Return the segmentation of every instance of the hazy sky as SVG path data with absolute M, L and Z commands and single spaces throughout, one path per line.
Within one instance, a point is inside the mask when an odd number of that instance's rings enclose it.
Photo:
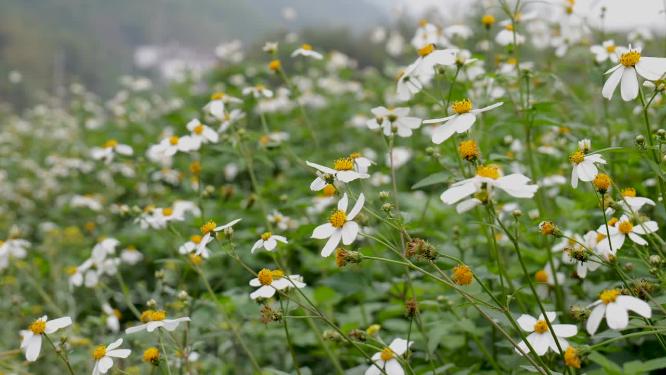
M 666 32 L 666 15 L 664 11 L 666 0 L 576 0 L 575 13 L 587 17 L 592 21 L 597 21 L 601 6 L 607 6 L 607 28 L 617 30 L 627 30 L 639 26 L 646 26 Z M 402 5 L 404 9 L 417 16 L 430 7 L 434 7 L 454 18 L 459 17 L 471 8 L 472 0 L 393 0 Z M 564 3 L 564 0 L 546 0 L 552 3 Z M 497 3 L 497 0 L 493 0 L 489 3 Z M 511 4 L 515 0 L 509 0 Z

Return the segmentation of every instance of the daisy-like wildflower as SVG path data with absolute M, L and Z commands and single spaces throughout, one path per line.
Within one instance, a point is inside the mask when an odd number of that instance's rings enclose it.
M 127 328 L 125 331 L 126 334 L 133 334 L 145 330 L 148 332 L 152 332 L 158 328 L 162 328 L 168 331 L 173 331 L 183 322 L 188 322 L 192 320 L 188 317 L 182 317 L 174 319 L 167 319 L 167 313 L 163 310 L 146 310 L 141 315 L 141 321 L 145 323 L 143 324 Z
M 197 246 L 196 255 L 202 255 L 207 244 L 211 242 L 215 233 L 222 231 L 226 229 L 230 228 L 237 223 L 243 219 L 236 219 L 228 223 L 220 226 L 219 226 L 213 221 L 209 221 L 201 227 L 201 232 L 203 236 Z
M 493 188 L 498 188 L 510 195 L 517 198 L 529 198 L 533 197 L 539 186 L 533 184 L 529 184 L 530 179 L 522 174 L 516 173 L 503 176 L 500 168 L 495 165 L 483 165 L 478 167 L 474 177 L 455 183 L 448 189 L 441 194 L 440 199 L 446 204 L 454 204 L 474 194 L 473 198 L 466 199 L 457 205 L 457 212 L 461 213 L 469 210 L 479 204 L 486 202 L 490 197 Z
M 256 84 L 258 85 L 246 87 L 242 90 L 242 94 L 246 96 L 251 94 L 255 99 L 264 98 L 272 98 L 274 95 L 273 91 L 267 88 L 261 84 Z
M 204 245 L 203 247 L 199 249 L 199 245 L 201 244 L 203 237 L 200 235 L 192 235 L 189 240 L 179 247 L 179 254 L 186 255 L 190 254 L 195 253 L 205 259 L 209 258 L 210 254 L 210 250 Z M 213 240 L 211 238 L 209 242 Z
M 628 236 L 632 241 L 638 245 L 644 246 L 649 243 L 640 235 L 647 235 L 655 232 L 659 229 L 657 222 L 652 220 L 638 223 L 634 222 L 626 215 L 622 215 L 619 220 L 612 218 L 609 223 L 601 225 L 597 230 L 598 233 L 604 236 L 610 235 L 610 237 L 599 241 L 597 247 L 600 252 L 615 255 L 618 249 L 622 247 Z
M 191 133 L 189 137 L 188 137 L 191 142 L 190 145 L 190 150 L 198 150 L 202 144 L 211 143 L 217 143 L 219 139 L 218 133 L 209 127 L 203 124 L 196 118 L 188 122 L 186 126 Z
M 389 375 L 404 375 L 404 370 L 397 358 L 404 355 L 414 342 L 399 338 L 397 338 L 392 341 L 390 345 L 381 351 L 374 354 L 371 359 L 373 363 L 365 372 L 365 375 L 379 375 L 385 373 Z
M 256 249 L 263 248 L 268 251 L 273 251 L 277 246 L 277 242 L 288 243 L 287 238 L 283 236 L 279 235 L 275 235 L 270 232 L 265 232 L 261 234 L 260 238 L 256 241 L 251 249 L 251 253 L 254 253 Z
M 590 148 L 589 145 L 589 140 L 582 140 L 579 144 L 579 148 L 568 157 L 573 166 L 571 177 L 571 184 L 573 188 L 577 188 L 579 180 L 586 182 L 593 181 L 598 174 L 598 170 L 596 164 L 606 164 L 606 162 L 600 154 L 588 154 Z
M 606 40 L 600 45 L 594 45 L 590 47 L 590 52 L 595 55 L 595 61 L 598 63 L 602 63 L 606 61 L 611 61 L 612 63 L 616 63 L 619 61 L 619 57 L 616 52 L 617 46 L 614 42 L 614 40 Z
M 285 275 L 282 270 L 271 270 L 264 268 L 258 272 L 257 277 L 250 280 L 249 285 L 255 287 L 259 288 L 250 294 L 250 298 L 254 300 L 258 298 L 270 298 L 278 291 L 294 287 L 300 289 L 306 286 L 301 275 Z
M 360 194 L 352 209 L 347 214 L 348 202 L 348 195 L 345 193 L 338 203 L 337 208 L 329 217 L 329 222 L 318 226 L 313 231 L 312 238 L 319 239 L 328 239 L 324 247 L 321 252 L 321 256 L 328 257 L 339 244 L 341 240 L 345 246 L 354 242 L 359 232 L 359 225 L 353 221 L 363 207 L 365 199 L 363 192 Z
M 275 210 L 267 215 L 266 219 L 271 223 L 277 226 L 277 228 L 283 231 L 292 230 L 298 227 L 298 222 L 290 217 L 283 214 L 279 210 Z
M 186 153 L 192 150 L 192 146 L 193 144 L 192 139 L 188 136 L 181 137 L 174 135 L 165 138 L 158 144 L 151 147 L 148 151 L 149 154 L 155 155 L 159 158 L 166 157 L 171 157 L 179 152 L 184 152 Z
M 233 124 L 245 117 L 245 113 L 239 109 L 234 109 L 228 112 L 226 110 L 222 115 L 221 121 L 218 130 L 220 133 L 224 132 Z
M 369 129 L 374 130 L 380 128 L 383 130 L 383 134 L 388 137 L 395 133 L 401 137 L 408 137 L 412 135 L 412 130 L 419 128 L 422 119 L 407 116 L 409 113 L 409 108 L 405 107 L 397 108 L 388 108 L 381 106 L 372 109 L 371 111 L 375 117 L 367 121 L 367 125 Z
M 595 252 L 598 242 L 598 232 L 591 230 L 583 236 L 576 234 L 567 234 L 567 238 L 563 238 L 561 242 L 552 248 L 553 251 L 563 251 L 562 258 L 563 263 L 576 265 L 576 273 L 578 277 L 585 278 L 590 271 L 594 271 L 600 267 L 601 263 L 595 259 L 591 259 L 591 255 L 588 253 L 588 249 Z
M 549 349 L 556 353 L 560 352 L 557 346 L 554 336 L 556 337 L 562 350 L 566 350 L 569 346 L 569 342 L 565 339 L 576 335 L 578 331 L 577 326 L 570 324 L 552 324 L 556 318 L 556 312 L 546 312 L 546 317 L 542 314 L 536 319 L 530 315 L 524 314 L 519 317 L 516 321 L 522 330 L 530 333 L 526 338 L 529 343 L 532 347 L 537 355 L 543 356 Z M 527 344 L 522 340 L 518 345 L 524 353 L 530 353 Z M 550 332 L 546 318 L 550 322 L 554 332 Z M 516 349 L 516 353 L 522 354 Z
M 48 321 L 48 316 L 44 315 L 29 325 L 27 330 L 20 331 L 20 335 L 22 336 L 22 341 L 20 347 L 23 352 L 24 352 L 26 360 L 32 362 L 36 361 L 41 351 L 42 339 L 43 335 L 47 335 L 55 333 L 58 330 L 70 326 L 73 320 L 69 317 L 64 317 Z
M 624 101 L 629 101 L 635 99 L 639 93 L 638 75 L 647 80 L 653 81 L 661 78 L 666 72 L 666 58 L 646 57 L 642 56 L 640 48 L 632 49 L 630 45 L 629 48 L 618 47 L 616 52 L 619 60 L 619 64 L 608 70 L 605 74 L 610 74 L 603 87 L 602 92 L 602 96 L 610 100 L 618 85 L 620 85 L 621 96 Z
M 118 332 L 120 328 L 120 324 L 119 320 L 121 316 L 120 311 L 111 307 L 107 302 L 102 305 L 102 310 L 106 316 L 106 322 L 107 328 L 113 332 Z
M 637 212 L 645 205 L 655 206 L 655 202 L 651 199 L 644 197 L 640 197 L 636 195 L 636 190 L 633 188 L 624 188 L 621 192 L 622 199 L 618 203 L 621 208 L 626 211 L 633 213 Z
M 476 115 L 494 109 L 504 104 L 500 102 L 482 108 L 474 109 L 471 100 L 467 99 L 463 99 L 452 104 L 451 109 L 456 114 L 442 118 L 431 119 L 422 121 L 425 124 L 431 124 L 444 123 L 432 131 L 432 143 L 439 144 L 451 137 L 455 133 L 463 133 L 468 131 L 476 121 Z
M 363 179 L 371 177 L 366 173 L 362 173 L 354 170 L 355 165 L 354 160 L 350 157 L 346 157 L 335 160 L 333 169 L 306 160 L 306 164 L 320 172 L 313 182 L 311 183 L 310 188 L 313 191 L 319 191 L 323 189 L 328 185 L 336 181 L 347 183 L 359 179 Z
M 98 160 L 103 160 L 106 164 L 110 164 L 113 160 L 116 154 L 130 156 L 133 154 L 133 149 L 129 146 L 124 144 L 120 144 L 116 139 L 110 139 L 104 143 L 102 147 L 93 147 L 91 150 L 91 158 Z
M 432 44 L 436 44 L 442 41 L 443 33 L 437 26 L 424 19 L 419 21 L 419 25 L 411 41 L 412 46 L 417 49 L 420 49 Z
M 404 101 L 408 100 L 414 95 L 421 91 L 433 78 L 435 74 L 435 67 L 439 65 L 448 66 L 453 66 L 456 62 L 455 54 L 457 50 L 452 49 L 436 50 L 434 44 L 430 44 L 418 50 L 419 57 L 413 63 L 408 66 L 398 74 L 397 83 L 397 95 L 399 100 Z
M 0 271 L 8 267 L 10 259 L 14 258 L 17 259 L 24 259 L 27 255 L 27 249 L 30 245 L 29 241 L 22 239 L 8 239 L 5 241 L 0 240 Z
M 495 42 L 502 46 L 506 46 L 514 43 L 519 45 L 525 43 L 525 37 L 517 32 L 515 32 L 515 42 L 514 39 L 514 26 L 509 19 L 500 23 L 503 28 L 496 36 Z
M 319 60 L 321 60 L 323 57 L 321 53 L 314 51 L 313 47 L 309 44 L 305 43 L 307 44 L 302 44 L 301 47 L 300 47 L 292 52 L 291 57 L 303 56 Z
M 553 261 L 552 268 L 550 263 L 548 263 L 540 270 L 535 273 L 534 277 L 536 284 L 536 291 L 540 298 L 546 298 L 551 290 L 553 288 L 557 285 L 562 285 L 565 280 L 565 275 L 560 272 L 553 272 L 553 269 L 557 270 L 559 266 L 559 261 L 555 258 Z
M 232 96 L 226 94 L 222 92 L 216 92 L 211 95 L 211 100 L 204 106 L 204 110 L 208 113 L 214 117 L 219 120 L 223 120 L 225 116 L 225 107 L 227 103 L 242 103 L 242 100 Z
M 648 303 L 636 297 L 625 295 L 621 295 L 620 289 L 609 289 L 600 293 L 599 299 L 589 306 L 593 308 L 586 324 L 586 329 L 591 336 L 595 334 L 603 318 L 605 317 L 608 327 L 614 330 L 621 330 L 627 327 L 629 322 L 628 311 L 632 311 L 645 318 L 651 318 L 651 309 Z
M 106 374 L 113 365 L 113 358 L 127 358 L 131 353 L 131 349 L 117 349 L 123 344 L 123 339 L 121 338 L 106 346 L 102 345 L 95 347 L 92 352 L 92 356 L 95 361 L 93 369 L 92 375 Z

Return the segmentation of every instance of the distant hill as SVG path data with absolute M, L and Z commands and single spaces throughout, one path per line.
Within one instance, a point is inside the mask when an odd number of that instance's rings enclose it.
M 131 73 L 133 50 L 137 45 L 179 43 L 195 50 L 210 51 L 220 42 L 236 38 L 249 42 L 278 30 L 297 30 L 305 27 L 336 28 L 358 31 L 376 24 L 386 17 L 386 10 L 364 0 L 0 0 L 0 74 L 4 75 L 0 80 L 0 94 L 6 91 L 6 73 L 11 69 L 19 69 L 25 78 L 26 85 L 46 89 L 53 85 L 54 71 L 64 72 L 65 77 L 55 77 L 67 81 L 77 78 L 96 91 L 108 91 L 121 73 Z M 289 22 L 282 16 L 285 7 L 291 7 L 297 16 Z

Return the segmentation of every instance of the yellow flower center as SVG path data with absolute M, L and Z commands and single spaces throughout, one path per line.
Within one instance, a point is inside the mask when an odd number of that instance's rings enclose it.
M 105 356 L 106 354 L 106 348 L 104 345 L 100 345 L 95 348 L 92 353 L 92 356 L 94 360 L 99 360 Z
M 581 366 L 581 361 L 576 350 L 573 346 L 569 346 L 566 350 L 564 354 L 564 361 L 567 366 L 574 368 L 580 368 Z
M 603 173 L 598 173 L 595 177 L 593 181 L 593 184 L 597 190 L 604 192 L 608 190 L 610 187 L 611 183 L 611 179 L 608 175 Z
M 434 44 L 431 43 L 419 49 L 418 52 L 419 56 L 424 57 L 432 53 L 433 52 L 435 47 Z
M 334 169 L 338 171 L 343 171 L 352 170 L 353 168 L 353 159 L 352 159 L 348 157 L 346 158 L 342 158 L 335 160 L 334 165 Z
M 40 319 L 35 321 L 31 324 L 30 323 L 29 330 L 31 331 L 35 334 L 42 334 L 45 332 L 46 322 Z
M 197 266 L 203 263 L 203 257 L 194 253 L 190 253 L 189 256 L 189 260 L 190 260 L 192 264 L 197 265 Z
M 337 190 L 333 184 L 328 184 L 324 187 L 323 191 L 323 194 L 328 197 L 333 196 L 336 192 Z
M 360 158 L 363 155 L 359 152 L 354 152 L 349 155 L 349 158 L 354 159 Z
M 333 227 L 337 228 L 341 228 L 345 223 L 347 218 L 345 212 L 341 210 L 337 210 L 330 216 L 329 221 Z
M 114 148 L 118 145 L 118 141 L 114 139 L 110 139 L 105 142 L 103 147 L 106 148 Z
M 633 188 L 626 188 L 621 191 L 621 195 L 624 197 L 636 197 L 636 190 Z
M 614 217 L 612 217 L 607 223 L 608 226 L 614 226 L 619 220 L 618 218 Z
M 155 347 L 151 347 L 147 349 L 146 349 L 143 354 L 143 359 L 145 362 L 149 362 L 155 364 L 159 361 L 160 354 L 159 350 Z
M 485 166 L 481 166 L 477 167 L 477 171 L 476 172 L 477 176 L 484 177 L 492 179 L 498 179 L 500 176 L 500 170 L 497 166 L 491 165 L 487 165 Z
M 575 164 L 579 164 L 583 162 L 585 156 L 582 150 L 577 150 L 569 156 L 570 163 L 571 162 Z
M 484 15 L 481 19 L 481 23 L 486 26 L 490 26 L 495 23 L 495 17 L 492 15 Z
M 257 276 L 257 277 L 259 281 L 262 285 L 270 285 L 273 281 L 273 275 L 271 270 L 265 268 L 261 270 L 260 270 Z
M 535 323 L 534 328 L 534 332 L 539 333 L 544 333 L 548 331 L 548 326 L 546 321 L 544 320 L 539 320 Z
M 281 68 L 281 64 L 280 60 L 276 60 L 273 60 L 269 63 L 268 68 L 272 71 L 279 71 Z
M 280 279 L 284 277 L 284 273 L 282 270 L 278 269 L 271 271 L 272 278 L 275 280 Z
M 216 92 L 211 95 L 211 100 L 221 100 L 225 95 L 225 93 L 221 92 Z
M 598 243 L 606 238 L 606 235 L 597 232 L 596 238 L 596 242 Z
M 386 347 L 381 352 L 380 356 L 383 361 L 388 361 L 394 358 L 394 353 L 390 348 Z
M 171 136 L 169 139 L 169 143 L 172 145 L 177 145 L 179 141 L 179 137 L 177 136 Z
M 308 51 L 309 51 L 313 50 L 313 48 L 310 44 L 304 43 L 303 45 L 302 43 L 301 49 Z
M 462 158 L 466 160 L 471 161 L 479 157 L 479 153 L 476 142 L 473 140 L 468 140 L 460 142 L 458 150 Z
M 609 53 L 613 53 L 615 52 L 617 47 L 614 45 L 610 45 L 606 47 L 606 51 Z
M 202 236 L 198 235 L 192 235 L 190 239 L 192 243 L 199 244 L 201 242 L 202 238 Z
M 272 235 L 272 233 L 270 232 L 263 232 L 265 233 L 261 234 L 261 238 L 263 241 L 267 241 Z
M 204 125 L 202 124 L 198 124 L 194 129 L 194 133 L 199 135 L 203 133 L 204 129 Z
M 457 114 L 461 114 L 470 112 L 472 108 L 472 103 L 470 99 L 463 99 L 465 100 L 455 101 L 451 106 L 453 111 Z
M 605 304 L 608 304 L 614 302 L 620 294 L 620 290 L 618 289 L 611 289 L 609 290 L 605 290 L 601 292 L 599 297 L 601 301 Z
M 470 285 L 473 279 L 473 274 L 470 268 L 467 265 L 461 264 L 454 267 L 452 275 L 452 279 L 456 284 L 461 285 Z
M 509 31 L 513 31 L 514 29 L 513 24 L 506 24 L 504 28 Z
M 77 273 L 77 267 L 75 266 L 68 266 L 67 268 L 66 266 L 65 272 L 70 276 L 71 276 Z
M 424 27 L 428 25 L 428 20 L 426 19 L 423 19 L 419 20 L 419 25 L 420 27 Z
M 165 319 L 166 319 L 166 312 L 163 310 L 146 310 L 141 313 L 140 320 L 145 323 L 147 322 L 154 321 L 161 321 Z
M 200 228 L 203 235 L 204 234 L 205 234 L 213 232 L 217 226 L 215 222 L 211 220 L 212 221 L 209 221 Z
M 162 211 L 164 216 L 171 216 L 173 213 L 173 209 L 169 207 L 162 209 Z
M 548 280 L 548 275 L 546 271 L 544 270 L 540 270 L 535 273 L 535 280 L 540 283 L 546 283 Z
M 636 65 L 639 61 L 641 57 L 641 53 L 635 50 L 631 50 L 631 51 L 623 53 L 620 57 L 620 63 L 626 67 L 631 67 Z
M 631 232 L 633 228 L 633 225 L 628 221 L 623 221 L 619 223 L 618 229 L 621 233 L 626 235 L 627 234 Z

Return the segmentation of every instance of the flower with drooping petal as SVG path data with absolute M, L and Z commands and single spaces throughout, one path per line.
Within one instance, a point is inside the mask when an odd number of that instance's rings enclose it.
M 618 85 L 620 85 L 621 96 L 624 101 L 629 101 L 635 99 L 639 93 L 638 75 L 647 80 L 654 81 L 663 77 L 666 72 L 666 58 L 646 57 L 642 57 L 640 48 L 632 49 L 630 45 L 628 49 L 621 47 L 617 48 L 617 54 L 620 63 L 604 73 L 610 75 L 606 81 L 602 89 L 602 96 L 610 100 Z
M 42 340 L 42 336 L 54 333 L 58 330 L 70 326 L 73 320 L 69 317 L 64 317 L 48 321 L 48 316 L 44 315 L 29 325 L 28 330 L 23 330 L 19 332 L 22 337 L 22 341 L 20 347 L 22 351 L 24 351 L 26 360 L 30 362 L 36 361 L 41 351 Z
M 188 317 L 182 317 L 174 319 L 167 319 L 167 313 L 163 310 L 146 310 L 141 315 L 141 321 L 145 323 L 143 324 L 127 328 L 125 331 L 126 334 L 133 334 L 145 330 L 152 333 L 155 329 L 162 328 L 168 331 L 173 331 L 178 327 L 181 322 L 188 322 L 192 320 Z
M 231 227 L 243 219 L 235 219 L 228 223 L 218 227 L 214 221 L 209 221 L 201 227 L 201 231 L 203 236 L 197 246 L 196 255 L 202 256 L 207 244 L 211 242 L 215 233 L 219 232 Z
M 397 338 L 392 341 L 390 345 L 381 351 L 374 354 L 371 359 L 374 363 L 365 371 L 365 375 L 378 375 L 386 373 L 388 375 L 405 375 L 401 363 L 395 358 L 404 355 L 414 342 L 399 338 Z
M 92 375 L 106 374 L 113 365 L 113 358 L 127 358 L 131 353 L 131 349 L 117 349 L 123 344 L 123 339 L 121 338 L 106 346 L 102 345 L 98 346 L 93 350 L 92 355 L 95 362 Z
M 361 193 L 352 209 L 347 214 L 348 202 L 348 195 L 345 193 L 338 203 L 337 210 L 332 213 L 329 218 L 329 222 L 316 227 L 313 231 L 312 238 L 319 239 L 329 238 L 321 252 L 321 256 L 328 257 L 338 245 L 342 241 L 344 245 L 348 245 L 354 242 L 359 232 L 359 225 L 353 221 L 363 207 L 365 199 L 364 194 Z
M 301 275 L 285 275 L 282 270 L 271 270 L 264 268 L 258 272 L 257 277 L 252 279 L 248 285 L 259 288 L 249 295 L 251 299 L 264 298 L 271 298 L 277 291 L 287 289 L 293 287 L 300 289 L 306 286 Z
M 629 322 L 628 311 L 630 310 L 645 318 L 651 318 L 651 309 L 648 303 L 636 297 L 625 295 L 621 295 L 620 289 L 609 289 L 600 293 L 599 299 L 591 305 L 592 311 L 585 326 L 590 336 L 595 334 L 603 318 L 605 317 L 608 327 L 614 330 L 621 330 L 627 327 Z
M 307 44 L 302 44 L 300 48 L 297 49 L 292 52 L 291 57 L 294 57 L 301 56 L 313 58 L 319 60 L 321 60 L 323 57 L 321 53 L 314 51 L 312 46 L 311 45 L 306 43 Z
M 253 253 L 258 249 L 262 247 L 268 251 L 273 251 L 277 246 L 277 242 L 288 243 L 287 238 L 283 236 L 279 235 L 275 235 L 270 232 L 266 232 L 260 235 L 260 239 L 256 241 L 251 250 L 251 253 Z
M 472 101 L 468 99 L 464 99 L 459 101 L 454 102 L 451 107 L 455 114 L 442 118 L 431 119 L 422 121 L 426 124 L 444 123 L 432 131 L 432 143 L 439 144 L 451 137 L 455 133 L 463 133 L 468 131 L 476 121 L 476 115 L 493 109 L 501 106 L 504 102 L 499 102 L 483 108 L 473 109 Z
M 556 312 L 546 312 L 546 317 L 550 323 L 554 332 L 551 333 L 543 314 L 539 315 L 538 319 L 526 314 L 521 315 L 516 321 L 522 330 L 530 333 L 526 338 L 529 343 L 532 347 L 537 355 L 543 356 L 549 349 L 556 353 L 560 352 L 557 346 L 553 333 L 560 345 L 562 351 L 566 350 L 569 346 L 569 342 L 565 339 L 576 335 L 578 331 L 576 326 L 571 324 L 552 324 L 556 318 Z M 529 353 L 528 345 L 522 340 L 518 345 L 525 354 Z M 523 354 L 516 349 L 519 354 Z

